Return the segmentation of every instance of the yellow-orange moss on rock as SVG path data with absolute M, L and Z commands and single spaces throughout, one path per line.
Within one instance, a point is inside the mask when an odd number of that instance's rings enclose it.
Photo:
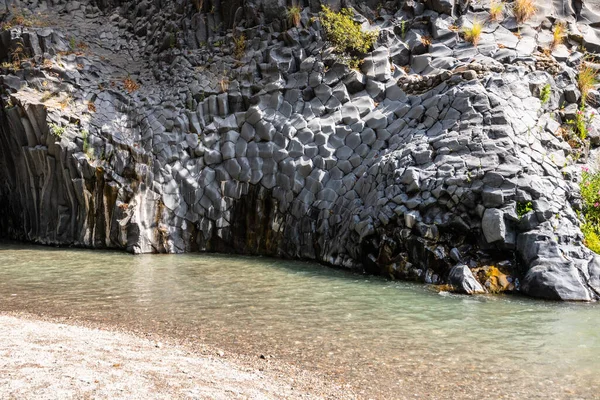
M 489 293 L 500 293 L 514 290 L 514 285 L 513 280 L 508 272 L 501 269 L 495 266 L 483 266 L 483 267 L 473 270 L 474 275 Z

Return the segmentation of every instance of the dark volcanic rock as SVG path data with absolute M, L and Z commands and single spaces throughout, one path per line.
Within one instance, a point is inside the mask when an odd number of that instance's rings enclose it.
M 13 26 L 1 33 L 0 190 L 0 230 L 4 236 L 47 244 L 126 249 L 134 253 L 216 251 L 314 260 L 341 267 L 432 283 L 450 282 L 465 293 L 484 292 L 470 270 L 501 264 L 520 280 L 523 293 L 548 299 L 589 300 L 598 299 L 598 260 L 584 245 L 577 212 L 581 204 L 578 191 L 579 170 L 571 147 L 561 136 L 561 123 L 576 116 L 580 95 L 575 81 L 581 56 L 557 57 L 536 52 L 551 36 L 551 23 L 537 15 L 514 35 L 517 26 L 512 18 L 486 26 L 478 47 L 462 41 L 455 27 L 487 10 L 487 5 L 449 1 L 395 2 L 319 1 L 304 1 L 299 26 L 293 26 L 287 15 L 288 2 L 267 0 L 183 2 L 98 0 L 54 4 L 47 9 L 24 10 L 38 2 L 19 2 L 30 26 Z M 348 68 L 325 40 L 316 12 L 323 3 L 333 8 L 354 4 L 362 29 L 380 29 L 376 48 L 365 56 L 359 71 Z M 537 13 L 566 19 L 577 12 L 546 5 Z M 35 27 L 39 10 L 60 28 Z M 583 43 L 596 26 L 581 24 Z M 552 90 L 544 105 L 539 97 L 547 84 Z M 516 215 L 523 203 L 531 209 L 525 216 Z M 574 103 L 557 112 L 564 101 Z

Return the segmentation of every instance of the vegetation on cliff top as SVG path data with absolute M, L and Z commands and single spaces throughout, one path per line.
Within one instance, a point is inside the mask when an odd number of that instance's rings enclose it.
M 322 10 L 320 16 L 321 23 L 325 32 L 327 40 L 333 45 L 337 53 L 343 54 L 355 62 L 362 56 L 373 48 L 378 35 L 377 31 L 366 32 L 362 30 L 361 25 L 353 19 L 354 15 L 352 9 L 344 8 L 339 12 L 335 12 L 326 6 L 322 6 Z

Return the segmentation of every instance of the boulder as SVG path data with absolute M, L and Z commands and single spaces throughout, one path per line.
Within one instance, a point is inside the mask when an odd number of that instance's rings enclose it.
M 593 299 L 592 294 L 583 280 L 581 272 L 570 261 L 563 259 L 556 258 L 552 259 L 541 259 L 536 262 L 537 265 L 529 269 L 523 280 L 521 287 L 521 291 L 529 296 L 551 300 L 576 301 L 590 301 Z
M 464 265 L 455 265 L 450 271 L 448 278 L 448 282 L 460 293 L 472 295 L 473 294 L 477 294 L 486 293 L 486 292 L 479 282 L 476 280 L 468 266 Z
M 444 14 L 452 15 L 453 13 L 455 0 L 426 0 L 426 6 L 432 10 Z
M 391 78 L 391 67 L 389 59 L 389 52 L 388 48 L 382 46 L 373 51 L 370 55 L 365 58 L 361 66 L 362 72 L 369 78 L 384 82 Z
M 493 208 L 485 210 L 482 220 L 482 228 L 485 238 L 488 243 L 492 243 L 500 241 L 505 241 L 506 237 L 506 225 L 504 219 L 504 214 L 501 210 Z

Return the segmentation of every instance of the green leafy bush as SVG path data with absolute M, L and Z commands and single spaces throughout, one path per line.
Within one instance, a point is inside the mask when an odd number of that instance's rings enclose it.
M 582 231 L 584 235 L 586 246 L 595 252 L 600 254 L 600 172 L 591 173 L 587 167 L 583 167 L 580 189 L 583 201 L 583 215 L 584 223 L 582 226 Z
M 551 85 L 549 84 L 547 84 L 541 89 L 540 94 L 540 99 L 542 104 L 546 104 L 550 99 L 551 93 Z
M 59 138 L 65 133 L 65 128 L 56 124 L 51 123 L 50 125 L 49 123 L 50 132 L 55 136 Z
M 247 47 L 246 38 L 244 34 L 240 34 L 242 35 L 236 35 L 233 37 L 234 49 L 234 55 L 237 60 L 241 60 L 244 56 Z
M 577 112 L 574 120 L 567 120 L 567 123 L 572 130 L 581 140 L 585 140 L 587 138 L 590 124 L 595 116 L 595 113 L 586 114 L 584 105 L 577 111 Z
M 359 23 L 353 20 L 353 10 L 346 8 L 342 9 L 339 13 L 333 11 L 328 7 L 323 5 L 320 17 L 327 39 L 335 48 L 338 53 L 344 53 L 352 56 L 363 55 L 371 50 L 378 36 L 378 32 L 364 32 Z
M 600 237 L 598 227 L 594 227 L 592 224 L 584 223 L 581 228 L 585 238 L 584 243 L 588 248 L 596 253 L 600 254 Z
M 524 215 L 533 210 L 533 206 L 531 201 L 526 201 L 528 202 L 521 202 L 517 203 L 516 211 L 519 218 L 522 218 Z

